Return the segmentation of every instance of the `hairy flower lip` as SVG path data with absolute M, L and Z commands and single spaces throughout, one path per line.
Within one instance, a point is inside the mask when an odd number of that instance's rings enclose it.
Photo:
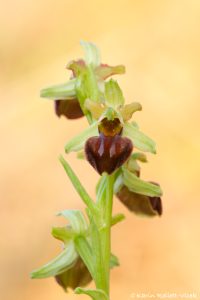
M 79 103 L 77 99 L 75 97 L 74 99 L 68 100 L 56 100 L 54 101 L 55 105 L 55 112 L 58 117 L 59 117 L 62 115 L 66 117 L 68 119 L 77 119 L 83 117 L 84 115 L 82 111 Z
M 116 169 L 123 165 L 124 162 L 128 159 L 132 152 L 133 146 L 132 142 L 127 138 L 121 137 L 120 135 L 110 136 L 106 136 L 102 133 L 97 137 L 92 137 L 87 140 L 85 146 L 85 151 L 86 157 L 89 162 L 98 173 L 101 174 L 106 171 L 109 174 L 113 173 Z
M 55 279 L 58 284 L 67 292 L 68 290 L 68 288 L 72 288 L 73 290 L 79 286 L 84 287 L 92 281 L 92 278 L 86 266 L 80 257 L 78 257 L 78 258 L 72 267 L 66 271 L 60 274 L 55 276 Z

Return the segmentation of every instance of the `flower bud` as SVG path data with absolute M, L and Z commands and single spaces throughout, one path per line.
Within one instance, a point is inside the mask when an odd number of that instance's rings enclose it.
M 76 119 L 81 117 L 85 115 L 83 113 L 82 111 L 79 103 L 77 99 L 72 99 L 68 100 L 55 100 L 55 112 L 59 118 L 62 115 L 69 119 Z

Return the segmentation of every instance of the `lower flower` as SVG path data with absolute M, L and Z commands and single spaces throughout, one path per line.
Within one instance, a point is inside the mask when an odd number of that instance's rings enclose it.
M 68 288 L 75 289 L 78 287 L 84 287 L 92 281 L 92 278 L 87 268 L 84 263 L 80 257 L 79 256 L 77 260 L 75 263 L 71 268 L 64 272 L 60 274 L 55 276 L 55 278 L 58 284 L 67 292 L 67 290 Z
M 62 115 L 69 119 L 75 119 L 83 117 L 84 115 L 82 111 L 78 100 L 76 99 L 69 99 L 67 100 L 55 100 L 55 111 L 58 117 L 59 117 Z
M 158 215 L 162 215 L 162 202 L 160 197 L 152 197 L 135 193 L 136 192 L 131 191 L 124 185 L 117 194 L 116 194 L 119 200 L 131 211 L 139 215 L 154 216 Z

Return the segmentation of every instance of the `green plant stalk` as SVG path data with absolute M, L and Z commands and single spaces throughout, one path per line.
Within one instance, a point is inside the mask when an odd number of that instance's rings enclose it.
M 111 234 L 112 216 L 113 196 L 113 190 L 114 176 L 112 175 L 106 175 L 106 186 L 107 184 L 106 191 L 106 206 L 101 208 L 104 209 L 103 213 L 103 217 L 105 226 L 104 227 L 100 232 L 101 245 L 103 260 L 104 264 L 100 266 L 101 270 L 101 273 L 103 273 L 106 280 L 106 290 L 104 287 L 104 290 L 109 297 L 110 283 L 110 265 L 111 245 Z

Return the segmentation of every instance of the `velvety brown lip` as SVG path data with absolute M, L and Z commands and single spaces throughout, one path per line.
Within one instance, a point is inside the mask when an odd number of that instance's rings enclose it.
M 89 162 L 98 173 L 101 174 L 106 171 L 109 174 L 113 173 L 116 169 L 123 165 L 124 163 L 129 157 L 133 149 L 133 143 L 127 138 L 119 136 L 121 135 L 110 136 L 106 136 L 102 133 L 97 137 L 92 137 L 88 139 L 85 145 L 85 151 L 87 159 Z
M 55 111 L 58 117 L 59 117 L 62 115 L 69 119 L 76 119 L 81 117 L 85 115 L 83 113 L 82 111 L 79 103 L 77 99 L 73 99 L 69 100 L 55 100 Z

